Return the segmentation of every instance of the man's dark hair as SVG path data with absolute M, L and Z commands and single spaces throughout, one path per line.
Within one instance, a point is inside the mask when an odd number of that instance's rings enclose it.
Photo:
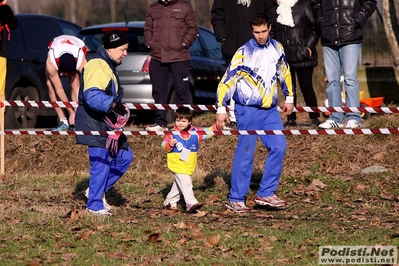
M 271 22 L 267 14 L 263 13 L 257 13 L 251 18 L 250 22 L 250 26 L 252 30 L 253 28 L 253 26 L 260 26 L 266 24 L 268 28 L 270 24 L 271 26 Z
M 190 123 L 192 120 L 192 112 L 190 108 L 183 106 L 179 107 L 178 108 L 175 112 L 175 121 L 182 119 L 187 119 Z

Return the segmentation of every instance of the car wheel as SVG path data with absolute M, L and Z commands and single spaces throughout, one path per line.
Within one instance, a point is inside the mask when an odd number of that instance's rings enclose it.
M 5 117 L 5 127 L 10 129 L 21 128 L 34 128 L 36 124 L 39 110 L 38 108 L 29 106 L 22 107 L 16 106 L 7 107 Z M 12 92 L 9 98 L 10 101 L 38 101 L 38 93 L 34 87 L 15 87 Z
M 174 110 L 168 110 L 167 113 L 166 119 L 168 124 L 170 123 L 174 123 Z M 175 92 L 173 91 L 169 99 L 169 104 L 174 104 Z M 190 105 L 193 104 L 193 98 L 191 90 L 190 91 Z

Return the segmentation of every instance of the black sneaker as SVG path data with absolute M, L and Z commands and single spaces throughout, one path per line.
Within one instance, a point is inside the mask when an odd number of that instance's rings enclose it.
M 318 120 L 320 119 L 315 118 L 317 119 L 311 119 L 311 125 L 317 127 L 322 123 Z
M 284 124 L 284 127 L 297 127 L 297 124 L 295 120 L 288 119 Z
M 230 122 L 230 123 L 224 126 L 223 129 L 224 130 L 233 130 L 237 129 L 237 123 L 235 122 Z

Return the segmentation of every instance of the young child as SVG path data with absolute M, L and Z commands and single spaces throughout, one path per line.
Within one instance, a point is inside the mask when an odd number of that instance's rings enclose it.
M 188 132 L 198 130 L 192 124 L 192 111 L 187 107 L 179 107 L 175 113 L 175 122 L 173 130 L 179 131 L 179 135 L 167 135 L 161 144 L 162 148 L 167 152 L 167 158 L 168 168 L 172 171 L 174 178 L 174 183 L 164 202 L 165 207 L 172 210 L 177 210 L 177 203 L 179 202 L 181 194 L 183 196 L 186 203 L 186 213 L 193 213 L 203 206 L 201 205 L 195 197 L 193 191 L 193 187 L 191 177 L 197 164 L 198 142 L 210 138 L 212 135 L 200 135 L 194 134 L 192 135 Z M 210 128 L 201 130 L 214 130 L 216 126 L 211 126 Z

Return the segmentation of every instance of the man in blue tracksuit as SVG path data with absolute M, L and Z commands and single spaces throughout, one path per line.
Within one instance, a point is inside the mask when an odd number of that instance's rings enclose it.
M 289 66 L 281 44 L 268 36 L 272 25 L 266 14 L 258 13 L 251 18 L 250 25 L 252 30 L 253 38 L 238 49 L 218 86 L 216 123 L 218 128 L 222 129 L 225 122 L 228 118 L 226 111 L 227 101 L 232 97 L 235 102 L 235 112 L 238 130 L 283 130 L 283 125 L 277 107 L 278 96 L 277 91 L 279 80 L 285 98 L 283 110 L 288 116 L 293 110 L 293 104 L 294 94 Z M 236 212 L 247 212 L 251 210 L 245 206 L 245 198 L 249 188 L 252 174 L 253 161 L 258 135 L 239 135 L 233 163 L 231 187 L 226 207 Z M 256 204 L 281 208 L 286 206 L 286 202 L 275 195 L 279 181 L 286 148 L 285 135 L 261 135 L 260 139 L 268 151 L 264 172 L 259 189 L 255 197 Z
M 98 48 L 96 55 L 93 59 L 89 60 L 82 72 L 78 99 L 79 105 L 76 112 L 75 123 L 75 131 L 107 131 L 114 130 L 105 121 L 106 117 L 115 123 L 119 116 L 125 116 L 127 112 L 125 106 L 121 103 L 122 97 L 122 90 L 116 70 L 117 66 L 122 63 L 123 57 L 127 55 L 128 41 L 127 37 L 120 31 L 115 30 L 105 33 L 102 39 L 103 45 Z M 117 141 L 117 154 L 112 153 L 107 147 L 107 135 L 76 135 L 76 143 L 88 146 L 88 152 L 91 166 L 90 171 L 89 189 L 85 191 L 88 198 L 87 209 L 91 214 L 109 216 L 111 207 L 105 199 L 105 195 L 122 176 L 126 171 L 133 160 L 134 156 L 129 146 L 125 135 L 121 135 Z

